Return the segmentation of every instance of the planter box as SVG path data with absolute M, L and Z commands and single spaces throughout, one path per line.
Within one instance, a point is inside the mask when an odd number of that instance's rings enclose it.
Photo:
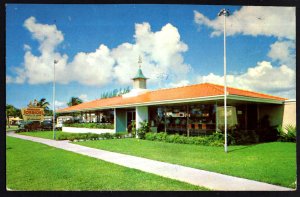
M 62 127 L 62 131 L 64 132 L 77 133 L 94 133 L 98 134 L 105 133 L 115 133 L 115 130 L 113 129 L 99 129 L 89 128 L 85 128 L 69 127 Z

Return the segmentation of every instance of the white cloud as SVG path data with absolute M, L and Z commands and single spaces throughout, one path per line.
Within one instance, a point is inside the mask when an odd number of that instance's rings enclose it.
M 84 101 L 84 102 L 89 101 L 88 98 L 87 94 L 81 94 L 79 97 L 80 99 Z
M 113 66 L 115 62 L 113 58 L 110 56 L 110 52 L 108 48 L 104 45 L 100 45 L 98 49 L 94 52 L 88 53 L 81 52 L 76 55 L 73 60 L 68 66 L 68 73 L 64 74 L 72 76 L 72 80 L 77 81 L 82 84 L 89 85 L 105 85 L 111 81 L 112 74 L 113 70 Z
M 58 109 L 67 107 L 67 103 L 63 101 L 61 101 L 55 100 L 55 109 Z
M 242 74 L 232 75 L 227 75 L 227 83 L 229 86 L 246 89 L 254 91 L 263 92 L 283 97 L 291 98 L 295 98 L 296 90 L 296 74 L 294 70 L 290 68 L 285 65 L 282 65 L 279 67 L 272 66 L 270 62 L 263 61 L 258 63 L 255 67 L 248 68 L 247 72 Z M 208 75 L 204 76 L 198 76 L 197 82 L 202 83 L 207 82 L 219 84 L 224 85 L 224 80 L 223 76 L 216 75 L 212 73 Z
M 229 16 L 227 17 L 226 22 L 227 27 L 226 31 L 228 35 L 232 35 L 239 34 L 256 36 L 261 35 L 269 36 L 273 36 L 281 38 L 295 39 L 296 32 L 295 21 L 296 16 L 294 7 L 284 7 L 248 6 L 244 6 L 239 10 L 234 12 Z M 223 30 L 223 17 L 216 17 L 215 19 L 211 20 L 198 11 L 194 11 L 194 22 L 200 26 L 204 25 L 209 27 L 209 28 L 213 29 L 212 36 L 218 36 L 222 34 Z
M 25 51 L 30 50 L 31 50 L 31 47 L 29 46 L 30 45 L 24 44 L 23 48 Z
M 167 86 L 170 87 L 180 87 L 189 85 L 191 83 L 187 80 L 182 80 L 176 83 L 171 83 Z
M 16 83 L 23 83 L 27 81 L 30 84 L 50 83 L 53 79 L 53 59 L 58 60 L 56 67 L 56 81 L 60 83 L 68 83 L 72 81 L 87 85 L 106 85 L 113 81 L 119 82 L 121 84 L 127 84 L 131 83 L 131 79 L 137 71 L 138 65 L 138 56 L 141 55 L 143 60 L 142 67 L 145 75 L 150 78 L 149 83 L 157 83 L 156 78 L 157 73 L 165 73 L 177 80 L 181 77 L 184 77 L 190 70 L 190 65 L 185 64 L 182 54 L 188 50 L 188 46 L 180 40 L 180 35 L 177 28 L 170 24 L 166 24 L 158 32 L 152 32 L 149 23 L 135 24 L 135 43 L 122 43 L 115 48 L 111 49 L 102 44 L 93 52 L 88 53 L 80 52 L 75 55 L 72 61 L 68 62 L 68 55 L 58 53 L 54 50 L 63 42 L 64 38 L 62 32 L 58 30 L 56 26 L 52 25 L 37 23 L 35 17 L 31 17 L 24 21 L 24 27 L 32 33 L 32 37 L 39 42 L 39 50 L 42 55 L 36 56 L 29 50 L 26 51 L 24 57 L 24 66 L 19 67 L 16 76 L 13 80 Z
M 23 83 L 27 80 L 29 84 L 37 84 L 48 83 L 53 81 L 53 63 L 54 59 L 59 61 L 56 67 L 56 78 L 58 82 L 65 83 L 69 80 L 66 74 L 66 65 L 68 57 L 66 54 L 62 55 L 59 53 L 55 52 L 56 47 L 61 43 L 64 39 L 62 32 L 57 29 L 56 25 L 50 25 L 37 23 L 35 17 L 30 17 L 24 21 L 24 27 L 32 33 L 32 38 L 39 42 L 39 50 L 41 54 L 40 56 L 35 56 L 29 49 L 32 48 L 28 45 L 23 45 L 26 50 L 24 57 L 24 66 L 16 68 L 16 76 L 13 81 L 16 83 Z
M 293 68 L 295 68 L 296 59 L 295 50 L 295 42 L 293 41 L 277 41 L 271 45 L 270 48 L 271 48 L 268 54 L 269 57 L 274 61 L 279 61 L 279 63 L 288 65 L 289 66 Z
M 157 72 L 160 72 L 184 76 L 189 72 L 190 66 L 184 63 L 182 53 L 188 50 L 188 46 L 180 40 L 180 35 L 177 28 L 170 24 L 163 26 L 160 31 L 152 32 L 149 23 L 135 24 L 135 34 L 134 36 L 136 44 L 124 43 L 112 50 L 112 56 L 116 59 L 117 63 L 114 69 L 118 81 L 123 84 L 127 84 L 130 83 L 130 76 L 134 76 L 137 70 L 137 65 L 138 56 L 141 55 L 143 60 L 142 66 L 145 75 L 150 78 L 149 83 L 157 83 L 156 78 Z
M 32 33 L 32 37 L 37 40 L 38 40 L 40 44 L 39 48 L 40 52 L 46 52 L 50 53 L 54 51 L 55 47 L 63 41 L 64 39 L 62 32 L 58 30 L 57 29 L 56 25 L 52 25 L 42 24 L 37 23 L 35 17 L 30 17 L 24 21 L 24 26 Z

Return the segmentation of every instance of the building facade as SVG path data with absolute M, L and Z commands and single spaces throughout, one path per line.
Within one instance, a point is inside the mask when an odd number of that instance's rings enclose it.
M 113 132 L 118 132 L 131 131 L 134 121 L 136 129 L 140 128 L 141 121 L 148 121 L 152 131 L 157 132 L 177 133 L 192 136 L 203 134 L 209 134 L 217 130 L 222 130 L 224 127 L 224 91 L 223 86 L 209 83 L 198 84 L 175 88 L 152 90 L 147 89 L 146 83 L 147 79 L 139 66 L 137 74 L 133 79 L 133 88 L 130 92 L 123 95 L 110 98 L 100 99 L 61 109 L 56 112 L 62 115 L 66 115 L 79 112 L 81 122 L 88 122 L 107 123 L 114 124 L 114 128 Z M 290 101 L 284 98 L 230 87 L 227 87 L 227 108 L 228 128 L 235 128 L 238 130 L 255 130 L 267 124 L 274 126 L 289 124 L 296 125 L 296 101 Z

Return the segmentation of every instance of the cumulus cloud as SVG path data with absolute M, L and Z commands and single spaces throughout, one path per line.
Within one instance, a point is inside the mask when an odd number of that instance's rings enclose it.
M 31 47 L 29 46 L 30 45 L 24 44 L 23 48 L 25 51 L 30 50 L 31 50 Z
M 191 83 L 187 80 L 182 80 L 176 83 L 171 83 L 167 86 L 170 87 L 180 87 L 189 85 Z
M 73 80 L 78 80 L 81 84 L 90 85 L 104 85 L 108 83 L 111 79 L 113 70 L 113 66 L 116 61 L 110 56 L 110 52 L 108 48 L 104 45 L 100 45 L 98 49 L 94 52 L 88 53 L 81 52 L 75 55 L 74 60 L 69 64 L 68 71 L 69 73 L 64 74 L 72 75 Z
M 64 38 L 62 32 L 58 30 L 57 29 L 56 25 L 50 25 L 37 23 L 35 17 L 30 17 L 24 21 L 24 27 L 32 33 L 32 37 L 37 40 L 38 40 L 40 44 L 39 49 L 42 52 L 49 52 L 47 53 L 53 52 L 56 46 L 64 40 Z
M 32 33 L 32 39 L 39 41 L 39 50 L 41 55 L 39 56 L 32 54 L 30 45 L 25 44 L 24 47 L 25 51 L 24 60 L 23 66 L 15 68 L 15 72 L 16 76 L 12 81 L 15 83 L 23 83 L 27 80 L 29 84 L 37 84 L 48 83 L 53 80 L 53 69 L 54 59 L 59 61 L 57 65 L 56 64 L 57 81 L 64 83 L 68 82 L 68 77 L 64 76 L 63 72 L 66 72 L 66 67 L 68 56 L 64 54 L 62 55 L 59 53 L 55 52 L 56 47 L 61 43 L 64 39 L 62 32 L 58 30 L 55 25 L 50 25 L 37 23 L 35 17 L 30 17 L 24 21 L 24 27 Z
M 256 66 L 248 68 L 247 72 L 241 74 L 231 75 L 227 75 L 227 83 L 229 86 L 267 93 L 289 98 L 295 98 L 296 90 L 296 74 L 294 70 L 290 68 L 285 65 L 282 65 L 278 67 L 273 66 L 270 62 L 264 61 L 258 63 Z M 223 76 L 216 75 L 212 73 L 205 76 L 198 76 L 197 82 L 202 83 L 207 82 L 219 84 L 224 85 L 224 80 Z
M 41 56 L 34 55 L 30 50 L 26 50 L 24 57 L 24 66 L 20 66 L 15 78 L 8 76 L 9 82 L 22 83 L 27 82 L 30 84 L 50 83 L 53 79 L 53 63 L 54 59 L 59 61 L 56 65 L 56 81 L 60 83 L 67 83 L 74 81 L 86 85 L 106 85 L 111 82 L 115 81 L 121 84 L 127 84 L 131 83 L 131 79 L 137 71 L 138 65 L 138 58 L 140 54 L 143 60 L 142 66 L 144 74 L 150 78 L 150 83 L 157 83 L 156 79 L 157 73 L 165 73 L 174 78 L 178 76 L 184 77 L 190 70 L 190 65 L 184 63 L 184 59 L 182 54 L 188 50 L 188 46 L 180 40 L 180 35 L 177 28 L 171 24 L 167 24 L 158 31 L 153 32 L 149 23 L 135 24 L 134 43 L 121 43 L 115 48 L 110 49 L 106 46 L 102 44 L 93 52 L 88 53 L 82 52 L 78 52 L 74 57 L 72 61 L 68 61 L 68 56 L 65 54 L 61 54 L 56 51 L 57 46 L 63 42 L 64 38 L 63 33 L 57 29 L 56 25 L 51 25 L 38 23 L 33 16 L 24 21 L 24 27 L 32 33 L 32 38 L 39 42 L 39 49 Z M 27 44 L 26 48 L 31 47 Z
M 232 13 L 227 17 L 226 22 L 228 28 L 226 30 L 227 35 L 234 35 L 239 34 L 255 36 L 262 35 L 269 36 L 273 36 L 281 38 L 295 39 L 296 32 L 295 23 L 296 18 L 295 11 L 295 7 L 278 7 L 244 6 L 239 10 Z M 194 11 L 194 22 L 199 25 L 200 29 L 204 25 L 212 29 L 211 36 L 218 36 L 222 34 L 223 30 L 223 17 L 217 17 L 211 20 L 198 11 Z
M 140 24 L 135 24 L 135 33 L 134 37 L 136 42 L 135 44 L 125 43 L 121 44 L 116 48 L 112 50 L 112 56 L 116 59 L 117 63 L 114 69 L 116 77 L 121 84 L 130 83 L 130 79 L 127 75 L 132 76 L 136 73 L 136 69 L 137 63 L 137 57 L 141 54 L 143 61 L 143 70 L 145 75 L 150 78 L 150 83 L 156 82 L 157 73 L 181 74 L 181 76 L 185 76 L 189 71 L 190 65 L 185 64 L 183 58 L 182 53 L 188 50 L 188 46 L 180 40 L 180 35 L 177 28 L 170 24 L 167 24 L 161 28 L 161 30 L 156 32 L 152 32 L 151 28 L 149 23 L 144 23 Z
M 270 46 L 270 50 L 268 54 L 268 55 L 273 61 L 277 61 L 282 64 L 285 64 L 293 68 L 295 68 L 296 61 L 295 48 L 295 42 L 290 40 L 286 41 L 277 41 Z
M 55 100 L 55 109 L 58 109 L 67 107 L 67 103 L 63 101 L 61 101 Z
M 82 94 L 78 97 L 85 102 L 88 101 L 88 97 L 87 94 Z

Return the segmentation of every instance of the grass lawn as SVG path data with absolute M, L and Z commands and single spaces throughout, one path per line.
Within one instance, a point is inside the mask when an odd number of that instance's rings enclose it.
M 13 131 L 18 130 L 18 126 L 15 125 L 11 125 L 10 128 L 7 126 L 6 127 L 6 131 Z
M 74 153 L 54 148 L 46 145 L 10 137 L 6 137 L 6 181 L 7 187 L 13 190 L 109 190 L 196 190 L 207 190 L 204 188 L 200 187 L 162 177 L 137 170 L 124 167 Z
M 112 140 L 101 140 L 95 141 L 75 142 L 78 144 L 90 147 L 138 156 L 151 159 L 182 165 L 205 170 L 231 175 L 288 187 L 295 188 L 296 174 L 296 144 L 292 143 L 276 142 L 245 146 L 229 146 L 229 152 L 226 154 L 223 147 L 217 147 L 194 145 L 180 144 L 176 144 L 143 140 L 133 139 L 116 139 Z
M 17 134 L 19 134 L 29 136 L 44 138 L 49 139 L 53 139 L 53 131 L 32 131 L 30 132 L 21 132 Z M 70 133 L 66 133 L 61 131 L 56 131 L 56 140 L 58 136 L 63 133 L 65 134 L 69 134 Z

